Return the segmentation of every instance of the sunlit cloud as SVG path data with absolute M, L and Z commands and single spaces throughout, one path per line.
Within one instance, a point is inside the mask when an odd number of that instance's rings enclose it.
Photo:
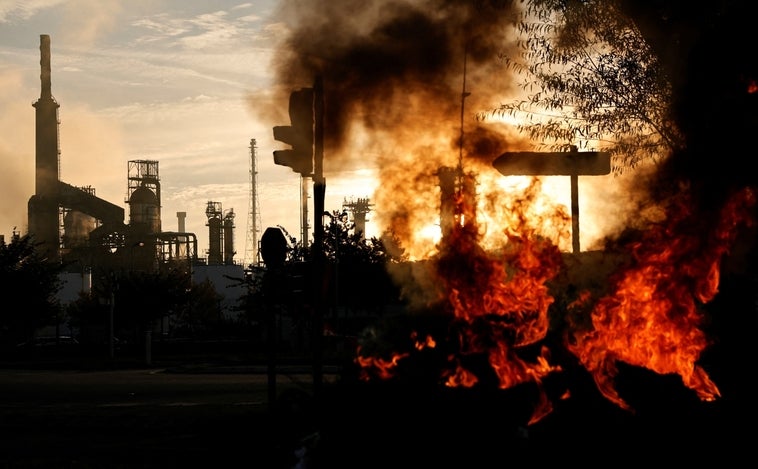
M 0 138 L 0 155 L 5 169 L 0 175 L 0 184 L 3 188 L 3 196 L 0 200 L 0 234 L 9 235 L 15 226 L 19 232 L 25 232 L 27 223 L 27 207 L 26 202 L 34 190 L 34 125 L 33 118 L 25 120 L 18 117 L 32 111 L 28 101 L 12 99 L 29 91 L 23 80 L 23 74 L 16 70 L 10 70 L 0 67 L 0 86 L 4 91 L 0 96 L 0 106 L 4 110 L 0 115 L 0 135 L 8 135 L 14 138 Z
M 96 43 L 104 34 L 108 34 L 118 23 L 119 16 L 122 11 L 123 2 L 116 0 L 72 0 L 63 4 L 62 21 L 70 27 L 65 28 L 64 37 L 66 41 L 84 45 L 91 45 Z
M 168 37 L 174 37 L 186 33 L 188 30 L 183 21 L 171 19 L 168 14 L 163 13 L 155 15 L 151 18 L 141 18 L 132 22 L 133 26 L 146 29 L 156 34 L 152 35 L 143 35 L 136 39 L 136 44 L 145 43 L 150 43 L 162 40 Z
M 54 7 L 66 2 L 66 0 L 29 0 L 25 1 L 7 0 L 0 0 L 0 23 L 5 23 L 29 19 L 37 14 L 41 11 Z

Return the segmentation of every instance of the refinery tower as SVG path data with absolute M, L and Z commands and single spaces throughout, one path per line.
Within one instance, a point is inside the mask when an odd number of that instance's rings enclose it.
M 41 96 L 33 105 L 36 110 L 35 192 L 28 201 L 28 231 L 39 250 L 50 262 L 61 263 L 73 268 L 88 268 L 151 270 L 171 263 L 187 261 L 187 265 L 197 261 L 197 240 L 193 233 L 162 231 L 161 222 L 160 182 L 157 161 L 137 160 L 128 162 L 128 185 L 129 223 L 125 224 L 125 212 L 123 208 L 97 197 L 92 186 L 76 187 L 60 181 L 59 105 L 53 97 L 51 83 L 50 36 L 40 35 Z

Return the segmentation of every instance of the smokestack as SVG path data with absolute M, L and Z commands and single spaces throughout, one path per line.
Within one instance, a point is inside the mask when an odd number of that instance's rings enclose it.
M 40 35 L 41 95 L 38 101 L 32 104 L 36 109 L 36 182 L 35 193 L 39 195 L 49 195 L 55 190 L 59 175 L 58 111 L 59 106 L 52 97 L 51 84 L 50 35 Z
M 29 231 L 41 245 L 39 250 L 45 254 L 52 263 L 59 259 L 60 237 L 58 194 L 59 170 L 58 113 L 59 104 L 53 99 L 51 91 L 50 36 L 40 34 L 41 96 L 32 106 L 36 109 L 35 116 L 35 193 L 30 199 L 28 205 L 28 215 Z
M 51 54 L 50 43 L 50 35 L 40 35 L 40 54 L 41 76 L 40 74 L 41 82 L 41 99 L 52 98 L 51 87 L 51 63 L 50 58 Z
M 183 233 L 185 232 L 185 228 L 186 212 L 176 212 L 176 213 L 178 220 L 178 232 Z

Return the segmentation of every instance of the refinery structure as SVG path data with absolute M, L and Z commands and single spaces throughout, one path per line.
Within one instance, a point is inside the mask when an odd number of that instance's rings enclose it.
M 62 264 L 69 275 L 81 276 L 83 284 L 90 283 L 97 278 L 92 272 L 136 271 L 153 272 L 171 268 L 190 272 L 194 279 L 221 278 L 222 274 L 213 272 L 223 267 L 232 268 L 241 276 L 244 268 L 234 262 L 234 210 L 224 210 L 220 202 L 209 201 L 205 210 L 208 221 L 209 245 L 204 257 L 198 254 L 197 238 L 194 233 L 184 231 L 186 212 L 176 212 L 177 230 L 166 230 L 161 211 L 161 186 L 158 161 L 143 159 L 129 161 L 127 167 L 127 192 L 128 218 L 123 208 L 96 196 L 94 187 L 76 187 L 60 180 L 59 105 L 53 97 L 51 87 L 50 36 L 40 34 L 41 96 L 32 106 L 36 109 L 35 192 L 28 201 L 28 232 L 33 237 L 39 251 L 50 262 Z

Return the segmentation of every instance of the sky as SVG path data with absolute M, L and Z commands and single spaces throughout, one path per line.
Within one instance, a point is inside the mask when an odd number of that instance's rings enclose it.
M 256 101 L 274 98 L 270 64 L 287 26 L 274 18 L 276 1 L 129 1 L 46 0 L 21 2 L 0 0 L 0 103 L 4 111 L 0 117 L 0 152 L 6 168 L 0 174 L 0 184 L 5 188 L 0 217 L 0 232 L 8 237 L 14 228 L 23 233 L 27 226 L 27 203 L 34 191 L 34 102 L 40 97 L 40 34 L 51 37 L 51 76 L 53 96 L 59 104 L 60 180 L 76 186 L 92 186 L 97 196 L 125 208 L 128 222 L 127 185 L 128 160 L 156 160 L 160 166 L 162 230 L 177 231 L 177 212 L 186 211 L 186 230 L 197 235 L 200 256 L 208 249 L 206 206 L 209 201 L 219 202 L 225 212 L 234 211 L 236 260 L 244 257 L 251 209 L 251 139 L 255 139 L 260 234 L 269 226 L 281 225 L 292 235 L 300 239 L 300 176 L 289 168 L 273 164 L 272 150 L 287 147 L 273 140 L 272 125 L 288 125 L 286 97 L 270 107 L 281 106 L 282 114 L 263 121 L 255 116 Z M 326 210 L 340 209 L 345 198 L 370 197 L 373 182 L 364 176 L 365 170 L 329 177 Z M 307 80 L 299 86 L 312 86 Z
M 490 163 L 503 151 L 532 149 L 507 123 L 475 124 L 474 112 L 494 107 L 516 91 L 515 82 L 493 57 L 511 45 L 506 24 L 511 12 L 472 15 L 468 1 L 404 0 L 385 10 L 386 2 L 267 0 L 245 1 L 145 0 L 38 0 L 21 2 L 0 0 L 0 156 L 6 165 L 0 176 L 4 195 L 0 204 L 0 235 L 27 231 L 27 202 L 34 192 L 34 103 L 40 96 L 40 35 L 50 35 L 52 93 L 59 105 L 60 177 L 67 184 L 93 187 L 98 197 L 125 208 L 128 223 L 127 172 L 129 160 L 157 160 L 160 166 L 162 230 L 178 230 L 177 212 L 186 212 L 186 231 L 196 233 L 201 258 L 208 250 L 207 204 L 214 201 L 235 214 L 235 260 L 245 262 L 254 248 L 247 245 L 252 210 L 251 141 L 256 140 L 255 178 L 259 210 L 258 238 L 268 226 L 280 226 L 300 240 L 301 177 L 286 166 L 274 165 L 272 151 L 287 146 L 273 139 L 272 126 L 288 125 L 288 95 L 297 88 L 312 86 L 317 75 L 324 78 L 326 108 L 324 172 L 326 180 L 325 211 L 342 210 L 343 201 L 369 197 L 371 204 L 365 235 L 374 237 L 391 228 L 414 258 L 429 255 L 439 234 L 439 197 L 436 171 L 442 166 L 456 166 L 465 152 L 465 169 L 476 172 L 490 225 L 498 225 L 509 189 L 520 183 L 495 172 Z M 580 184 L 583 247 L 602 237 L 618 208 L 612 203 L 622 199 L 623 185 L 604 177 L 588 177 Z M 540 188 L 566 207 L 569 203 L 569 178 L 549 178 Z M 563 232 L 561 246 L 570 249 L 566 223 L 548 228 Z M 501 238 L 502 230 L 489 228 Z

